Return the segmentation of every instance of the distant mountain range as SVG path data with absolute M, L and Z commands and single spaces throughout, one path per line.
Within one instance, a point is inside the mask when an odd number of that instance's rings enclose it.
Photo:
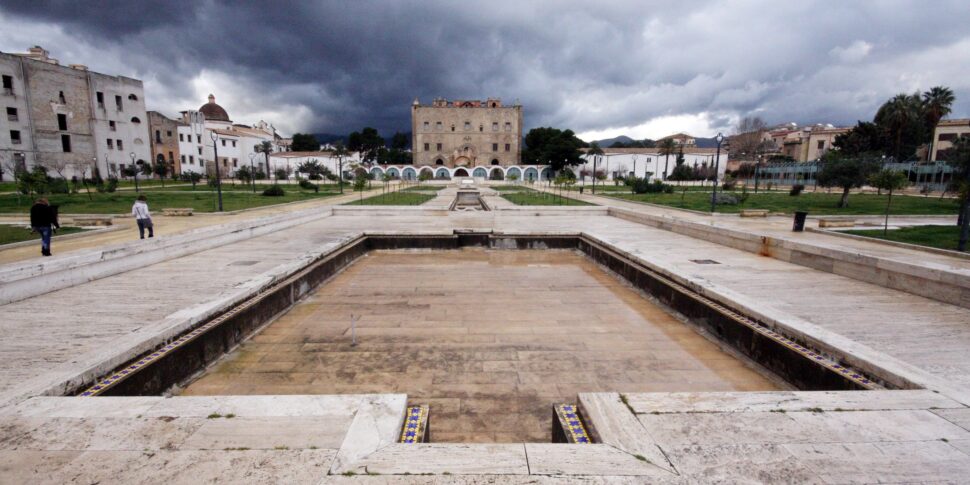
M 608 148 L 616 142 L 619 141 L 625 143 L 629 143 L 636 140 L 625 135 L 621 135 L 616 137 L 607 139 L 597 140 L 596 141 L 601 148 Z M 695 139 L 697 148 L 715 148 L 717 145 L 716 141 L 712 138 L 705 138 L 697 137 Z

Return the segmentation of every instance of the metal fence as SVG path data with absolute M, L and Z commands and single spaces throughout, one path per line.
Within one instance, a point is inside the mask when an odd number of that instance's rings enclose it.
M 755 169 L 761 184 L 784 185 L 802 184 L 806 186 L 817 186 L 817 176 L 826 162 L 818 161 L 811 162 L 780 162 L 763 164 Z M 954 171 L 953 167 L 943 161 L 931 162 L 895 162 L 890 160 L 882 164 L 883 169 L 889 169 L 906 173 L 911 185 L 927 188 L 934 191 L 943 190 L 949 184 Z M 752 183 L 755 177 L 751 175 L 747 180 Z

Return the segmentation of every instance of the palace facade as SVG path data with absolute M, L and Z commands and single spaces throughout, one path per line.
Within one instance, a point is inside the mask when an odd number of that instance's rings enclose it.
M 412 148 L 414 165 L 444 166 L 450 168 L 463 167 L 471 169 L 481 166 L 498 166 L 505 167 L 518 165 L 521 159 L 522 139 L 522 106 L 517 102 L 512 106 L 503 106 L 500 99 L 490 97 L 484 101 L 476 100 L 448 100 L 437 97 L 430 105 L 422 105 L 416 98 L 412 105 Z

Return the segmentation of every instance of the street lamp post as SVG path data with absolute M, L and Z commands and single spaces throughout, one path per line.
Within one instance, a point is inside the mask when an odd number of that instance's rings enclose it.
M 633 160 L 633 177 L 635 180 L 636 176 L 636 167 L 638 156 L 637 154 L 634 154 L 632 158 Z
M 715 160 L 714 180 L 713 187 L 712 197 L 711 202 L 711 212 L 714 213 L 716 206 L 716 198 L 718 182 L 719 172 L 719 157 L 721 145 L 724 139 L 723 134 L 719 132 L 715 138 L 717 145 Z
M 136 165 L 135 160 L 136 154 L 131 151 L 130 156 L 132 163 L 131 165 L 134 173 L 134 178 L 136 193 L 139 192 L 138 177 L 138 173 L 141 168 Z
M 218 211 L 223 212 L 223 204 L 221 188 L 221 175 L 219 165 L 218 153 L 217 149 L 218 135 L 215 131 L 210 131 L 210 137 L 213 143 L 214 154 L 214 158 L 218 204 Z
M 250 174 L 252 189 L 255 194 L 255 183 L 254 160 L 255 156 L 256 158 L 256 153 L 250 153 L 249 156 L 251 164 L 250 165 Z
M 596 182 L 597 176 L 597 164 L 601 156 L 599 155 L 593 155 L 593 167 L 592 190 L 592 194 L 595 195 Z

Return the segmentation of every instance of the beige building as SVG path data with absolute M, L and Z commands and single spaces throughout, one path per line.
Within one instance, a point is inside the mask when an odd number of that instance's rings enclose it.
M 693 137 L 685 133 L 679 133 L 658 139 L 657 141 L 658 144 L 668 139 L 671 139 L 675 145 L 680 146 L 688 147 L 692 147 L 696 146 L 696 139 Z
M 510 107 L 503 106 L 500 99 L 490 98 L 484 101 L 448 100 L 438 98 L 430 105 L 422 105 L 416 98 L 412 106 L 412 148 L 414 165 L 436 165 L 450 167 L 471 167 L 487 165 L 512 166 L 520 163 L 522 138 L 522 107 L 517 103 Z
M 169 163 L 170 170 L 177 174 L 181 174 L 181 161 L 178 137 L 178 127 L 186 124 L 170 118 L 156 111 L 148 111 L 149 131 L 152 161 L 156 163 L 163 161 Z
M 941 120 L 938 124 L 934 131 L 932 147 L 931 161 L 946 160 L 946 151 L 952 147 L 955 140 L 961 136 L 970 136 L 970 119 L 953 119 L 951 120 Z
M 851 128 L 842 128 L 819 124 L 813 126 L 799 127 L 793 123 L 770 130 L 765 131 L 762 135 L 762 139 L 766 147 L 766 155 L 778 154 L 790 157 L 799 162 L 813 161 L 818 159 L 833 148 L 836 137 L 851 130 Z

